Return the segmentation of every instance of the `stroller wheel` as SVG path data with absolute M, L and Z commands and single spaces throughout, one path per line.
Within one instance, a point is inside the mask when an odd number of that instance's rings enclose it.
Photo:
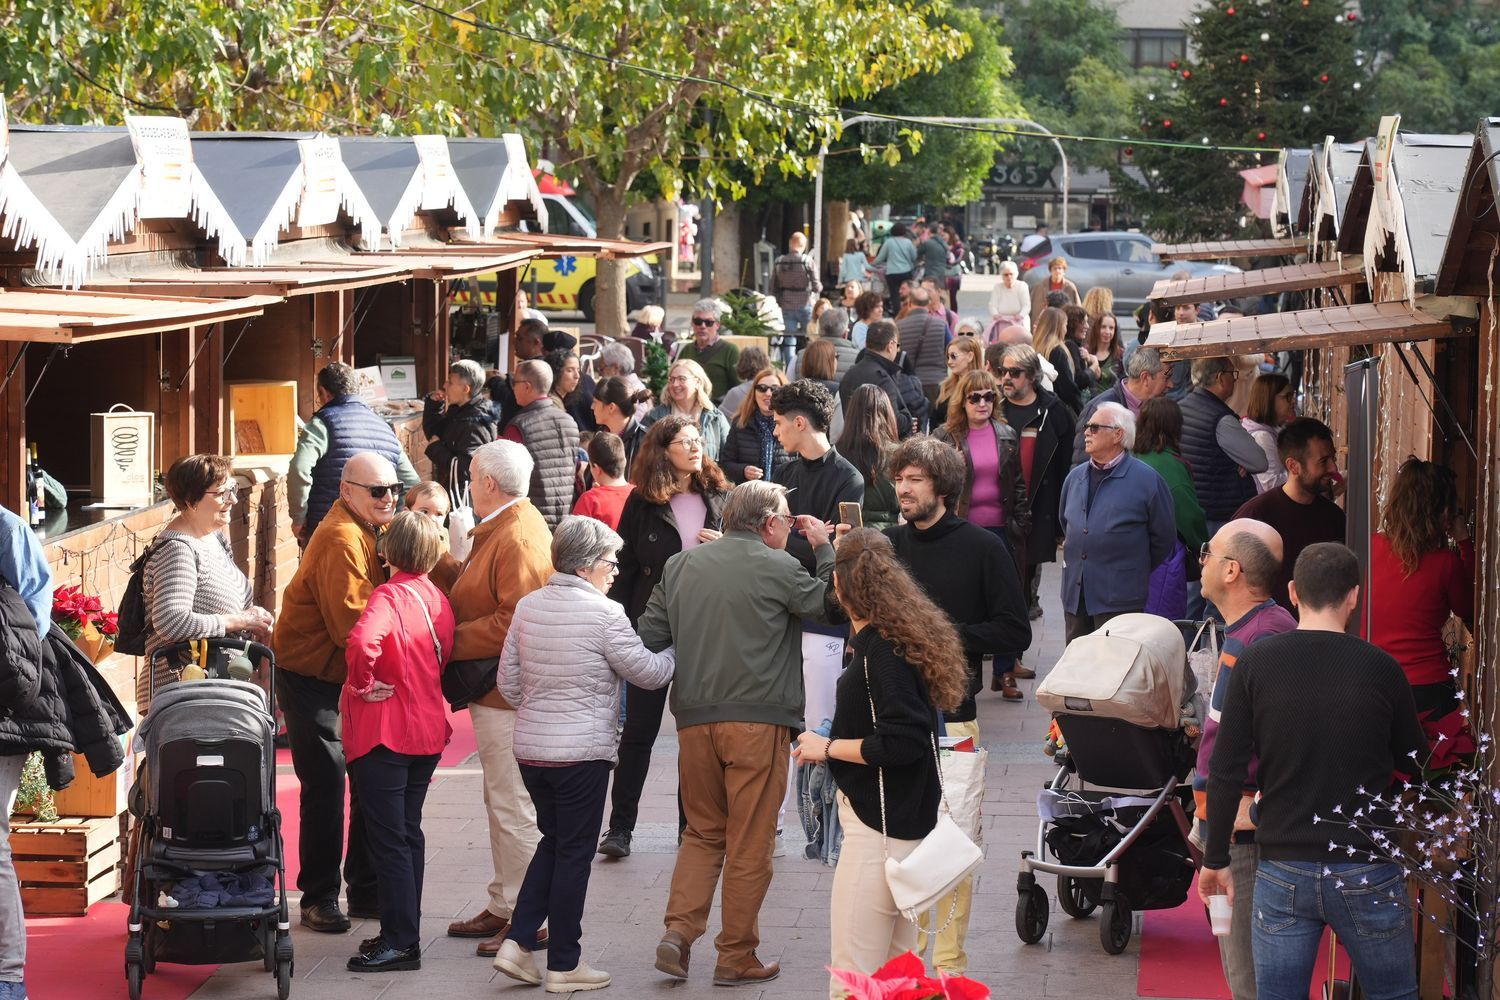
M 140 1000 L 145 976 L 144 968 L 140 962 L 127 962 L 125 970 L 127 981 L 128 993 L 130 1000 Z
M 276 972 L 278 1000 L 288 1000 L 291 988 L 292 970 L 292 961 L 284 961 L 277 964 Z
M 1091 915 L 1099 904 L 1100 880 L 1094 879 L 1077 879 L 1064 875 L 1059 875 L 1057 886 L 1059 904 L 1065 913 L 1074 918 L 1085 918 Z
M 1047 896 L 1044 889 L 1034 884 L 1030 889 L 1021 892 L 1017 900 L 1016 919 L 1017 934 L 1024 943 L 1033 944 L 1041 940 L 1046 931 L 1049 917 Z
M 1101 908 L 1100 937 L 1102 947 L 1106 953 L 1114 955 L 1123 953 L 1132 935 L 1133 923 L 1133 916 L 1128 899 L 1117 890 L 1113 899 L 1104 901 Z

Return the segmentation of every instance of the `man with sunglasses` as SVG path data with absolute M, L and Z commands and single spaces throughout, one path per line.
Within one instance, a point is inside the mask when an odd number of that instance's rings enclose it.
M 1140 348 L 1131 354 L 1125 365 L 1126 377 L 1090 400 L 1085 406 L 1079 418 L 1073 441 L 1072 463 L 1076 465 L 1086 461 L 1086 456 L 1083 427 L 1092 419 L 1099 406 L 1108 402 L 1123 404 L 1139 418 L 1141 406 L 1147 401 L 1165 394 L 1171 387 L 1172 366 L 1164 363 L 1157 348 Z
M 720 338 L 720 320 L 723 310 L 722 304 L 716 299 L 706 298 L 695 303 L 692 319 L 692 341 L 682 347 L 677 356 L 677 360 L 694 360 L 701 366 L 710 379 L 712 400 L 717 405 L 729 390 L 737 384 L 738 378 L 736 370 L 740 352 L 739 347 Z
M 1066 641 L 1091 633 L 1119 614 L 1143 611 L 1148 601 L 1150 573 L 1171 555 L 1177 536 L 1173 502 L 1169 487 L 1159 474 L 1129 453 L 1135 438 L 1135 416 L 1121 404 L 1105 403 L 1084 428 L 1089 461 L 1072 469 L 1064 482 L 1060 504 L 1064 557 L 1062 591 Z
M 344 849 L 345 760 L 340 733 L 340 698 L 347 671 L 344 645 L 375 587 L 386 581 L 386 572 L 376 552 L 376 536 L 395 518 L 403 485 L 389 460 L 372 452 L 359 452 L 344 464 L 339 496 L 309 540 L 296 572 L 283 594 L 281 611 L 270 642 L 277 658 L 276 691 L 285 719 L 294 769 L 302 788 L 298 886 L 301 893 L 301 923 L 315 931 L 340 934 L 350 928 L 349 916 L 367 919 L 379 917 L 376 881 L 357 797 L 349 785 L 348 849 Z M 348 888 L 348 916 L 338 908 L 341 858 Z

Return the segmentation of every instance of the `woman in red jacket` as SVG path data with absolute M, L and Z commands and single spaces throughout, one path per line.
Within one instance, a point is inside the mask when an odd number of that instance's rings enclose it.
M 1397 659 L 1412 686 L 1416 706 L 1435 750 L 1463 752 L 1457 735 L 1464 729 L 1459 710 L 1458 687 L 1442 631 L 1452 615 L 1470 623 L 1474 612 L 1475 557 L 1464 517 L 1460 513 L 1454 472 L 1431 462 L 1410 458 L 1399 468 L 1378 532 L 1372 539 L 1369 591 L 1371 631 L 1369 640 Z M 1439 731 L 1446 739 L 1437 741 Z
M 340 705 L 344 749 L 360 801 L 379 888 L 380 934 L 363 942 L 346 966 L 352 971 L 375 972 L 420 969 L 419 925 L 425 844 L 421 826 L 422 805 L 439 757 L 452 735 L 441 690 L 441 670 L 452 650 L 455 619 L 446 597 L 427 577 L 445 547 L 440 528 L 426 515 L 407 510 L 396 516 L 382 538 L 383 553 L 393 573 L 389 581 L 376 588 L 346 643 L 347 676 Z

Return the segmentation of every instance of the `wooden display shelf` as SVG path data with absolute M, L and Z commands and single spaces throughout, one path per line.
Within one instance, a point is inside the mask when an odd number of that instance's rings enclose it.
M 121 857 L 118 817 L 90 818 L 64 817 L 53 823 L 13 823 L 10 843 L 26 916 L 83 916 L 92 904 L 114 893 L 120 886 L 118 863 Z

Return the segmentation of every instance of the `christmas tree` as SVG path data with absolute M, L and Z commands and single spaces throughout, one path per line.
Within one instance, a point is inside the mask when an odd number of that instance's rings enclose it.
M 1308 147 L 1331 133 L 1341 140 L 1359 138 L 1368 125 L 1362 89 L 1365 72 L 1355 52 L 1357 16 L 1342 0 L 1219 0 L 1199 7 L 1188 26 L 1191 61 L 1169 64 L 1170 81 L 1143 96 L 1137 106 L 1143 138 L 1198 145 L 1192 150 L 1139 146 L 1132 159 L 1145 175 L 1144 182 L 1122 182 L 1126 198 L 1153 233 L 1168 238 L 1225 238 L 1237 235 L 1249 211 L 1238 203 L 1243 182 L 1236 171 L 1275 161 L 1275 154 L 1244 151 L 1246 147 Z

